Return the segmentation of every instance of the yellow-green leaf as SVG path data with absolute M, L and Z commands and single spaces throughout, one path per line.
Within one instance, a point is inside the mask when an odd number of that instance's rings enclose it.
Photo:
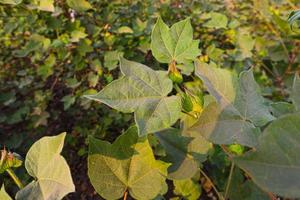
M 165 185 L 165 177 L 167 173 L 167 168 L 169 165 L 160 161 L 156 161 L 146 136 L 139 139 L 136 127 L 131 127 L 123 134 L 117 138 L 115 142 L 111 144 L 105 141 L 100 140 L 90 137 L 89 142 L 88 173 L 92 184 L 97 192 L 105 199 L 118 199 L 122 197 L 127 190 L 130 195 L 136 199 L 152 199 L 157 196 Z
M 74 192 L 75 188 L 72 179 L 69 167 L 65 159 L 60 154 L 62 150 L 66 133 L 63 133 L 57 136 L 48 137 L 44 137 L 35 143 L 33 145 L 28 152 L 26 157 L 25 164 L 27 171 L 34 179 L 34 180 L 21 190 L 17 193 L 16 198 L 18 200 L 30 199 L 47 200 L 56 200 L 61 199 L 70 192 Z

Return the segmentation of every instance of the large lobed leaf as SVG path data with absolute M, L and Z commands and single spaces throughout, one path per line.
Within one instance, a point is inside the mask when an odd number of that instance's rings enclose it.
M 237 143 L 252 147 L 256 145 L 256 138 L 259 132 L 258 127 L 262 126 L 275 118 L 270 113 L 268 106 L 266 106 L 263 98 L 260 93 L 259 87 L 254 79 L 252 70 L 245 71 L 241 73 L 239 78 L 233 73 L 225 69 L 222 69 L 201 64 L 199 61 L 196 61 L 196 66 L 195 71 L 197 76 L 201 78 L 211 95 L 214 96 L 219 105 L 213 104 L 207 106 L 199 120 L 191 129 L 202 134 L 208 139 L 214 143 L 219 144 L 228 144 Z
M 299 155 L 300 147 L 300 114 L 294 114 L 286 115 L 274 121 L 267 127 L 259 138 L 259 144 L 256 151 L 247 153 L 243 156 L 234 158 L 234 162 L 248 173 L 252 178 L 254 182 L 264 189 L 281 196 L 292 198 L 300 198 L 300 159 Z
M 179 96 L 166 96 L 172 91 L 172 81 L 167 76 L 165 72 L 158 71 L 158 72 L 151 69 L 144 65 L 121 58 L 120 61 L 120 65 L 121 71 L 124 76 L 108 85 L 97 94 L 86 96 L 87 98 L 104 103 L 115 109 L 125 112 L 135 112 L 135 120 L 137 124 L 139 133 L 141 136 L 170 127 L 172 125 L 178 120 L 181 109 L 181 102 Z
M 266 192 L 261 190 L 259 187 L 250 180 L 245 180 L 244 174 L 243 173 L 241 169 L 237 168 L 235 168 L 233 172 L 230 187 L 228 192 L 228 196 L 230 200 L 270 200 L 270 198 Z
M 193 61 L 200 53 L 200 51 L 198 48 L 199 40 L 193 40 L 193 30 L 191 24 L 190 19 L 188 18 L 177 23 L 176 23 L 170 28 L 165 24 L 161 18 L 158 19 L 153 29 L 151 37 L 151 47 L 152 53 L 157 60 L 162 63 L 170 63 L 175 60 L 178 63 L 185 63 L 189 61 Z
M 66 133 L 59 134 L 61 135 L 50 137 L 45 137 L 36 142 L 30 149 L 27 154 L 25 162 L 25 166 L 28 172 L 35 180 L 33 181 L 24 188 L 17 193 L 16 198 L 18 200 L 30 199 L 47 200 L 59 200 L 69 193 L 75 191 L 75 188 L 72 179 L 69 167 L 66 161 L 60 154 L 62 150 Z
M 192 178 L 198 170 L 199 166 L 197 162 L 188 151 L 188 147 L 189 143 L 193 140 L 193 138 L 182 136 L 180 129 L 171 128 L 154 134 L 164 148 L 166 150 L 167 156 L 166 160 L 172 164 L 168 169 L 168 179 L 185 179 Z
M 92 184 L 99 194 L 106 199 L 118 199 L 122 197 L 126 191 L 129 191 L 130 195 L 136 199 L 152 199 L 157 196 L 165 185 L 165 177 L 167 173 L 168 164 L 155 160 L 152 150 L 146 137 L 138 138 L 137 127 L 130 127 L 123 135 L 119 136 L 113 144 L 90 137 L 89 141 L 90 147 L 88 161 L 88 173 Z

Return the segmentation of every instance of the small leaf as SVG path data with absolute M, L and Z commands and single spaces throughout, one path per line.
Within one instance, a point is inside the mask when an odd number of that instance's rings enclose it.
M 54 5 L 54 0 L 39 0 L 38 9 L 41 10 L 50 12 L 54 12 L 55 10 L 54 6 L 53 3 Z
M 220 13 L 213 12 L 209 13 L 211 19 L 203 25 L 206 27 L 219 29 L 220 28 L 226 28 L 227 26 L 228 20 L 226 16 Z
M 87 35 L 84 30 L 85 29 L 81 30 L 81 29 L 79 30 L 75 30 L 71 32 L 71 37 L 70 41 L 73 42 L 79 42 L 81 38 L 82 39 L 87 37 Z
M 201 186 L 195 181 L 191 179 L 188 179 L 184 180 L 177 180 L 173 181 L 175 187 L 174 192 L 175 194 L 180 195 L 185 199 L 188 200 L 198 200 L 201 194 Z
M 91 4 L 86 0 L 67 0 L 67 2 L 68 6 L 77 11 L 80 12 L 88 10 L 92 8 Z
M 300 172 L 299 174 L 300 166 L 300 159 L 299 155 L 300 147 L 299 145 L 300 141 L 300 114 L 294 114 L 286 115 L 274 121 L 267 127 L 259 138 L 259 144 L 257 150 L 252 152 L 247 153 L 243 156 L 234 158 L 234 162 L 248 173 L 252 178 L 252 180 L 262 188 L 278 195 L 289 198 L 300 198 Z
M 200 50 L 198 48 L 199 40 L 193 40 L 193 32 L 191 24 L 190 19 L 188 18 L 177 23 L 176 23 L 170 28 L 165 24 L 161 18 L 158 19 L 153 29 L 151 37 L 151 49 L 154 56 L 159 62 L 164 63 L 170 63 L 175 60 L 178 63 L 185 63 L 193 60 L 200 54 Z
M 106 51 L 104 57 L 104 68 L 105 66 L 108 70 L 112 70 L 116 68 L 119 62 L 119 58 L 123 56 L 124 53 L 119 51 Z
M 61 100 L 64 104 L 64 110 L 68 110 L 75 102 L 76 101 L 76 97 L 72 95 L 68 95 L 64 96 Z
M 239 34 L 237 41 L 241 51 L 242 57 L 240 58 L 244 59 L 250 57 L 252 57 L 252 52 L 251 52 L 255 44 L 255 41 L 250 35 L 246 34 Z
M 72 179 L 69 167 L 66 161 L 60 154 L 62 150 L 63 146 L 64 140 L 66 133 L 59 134 L 61 135 L 50 137 L 44 137 L 35 143 L 33 145 L 28 152 L 26 158 L 25 162 L 25 166 L 28 172 L 35 180 L 33 181 L 24 188 L 17 193 L 16 198 L 18 200 L 28 199 L 51 200 L 56 200 L 61 199 L 70 192 L 74 192 L 75 188 Z
M 131 33 L 129 34 L 133 33 L 133 31 L 130 27 L 126 26 L 123 26 L 117 29 L 119 30 L 116 32 L 121 33 Z
M 7 4 L 16 5 L 21 3 L 23 1 L 21 0 L 0 0 L 0 3 L 3 4 Z
M 118 199 L 122 197 L 127 190 L 131 196 L 136 199 L 152 199 L 157 196 L 165 185 L 165 177 L 167 173 L 167 168 L 169 165 L 155 159 L 152 150 L 146 137 L 138 138 L 137 127 L 130 127 L 125 133 L 118 137 L 113 144 L 90 137 L 89 142 L 88 172 L 90 180 L 96 191 L 105 199 Z
M 176 122 L 180 116 L 181 106 L 181 102 L 179 96 L 167 96 L 172 90 L 172 81 L 167 77 L 167 73 L 159 71 L 159 72 L 153 70 L 144 65 L 121 58 L 120 61 L 120 65 L 121 71 L 124 76 L 114 81 L 108 85 L 101 91 L 95 95 L 87 95 L 86 97 L 93 100 L 104 103 L 117 110 L 128 113 L 135 112 L 135 120 L 137 124 L 140 136 L 141 136 L 168 128 Z

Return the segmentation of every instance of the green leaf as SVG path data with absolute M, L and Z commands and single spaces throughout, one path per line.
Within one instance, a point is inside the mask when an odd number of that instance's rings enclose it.
M 176 122 L 180 116 L 181 106 L 180 98 L 176 96 L 166 96 L 172 91 L 172 81 L 167 76 L 167 72 L 155 71 L 144 65 L 121 58 L 120 61 L 120 65 L 121 71 L 124 76 L 106 86 L 102 91 L 94 95 L 90 95 L 84 96 L 90 99 L 104 103 L 113 108 L 126 113 L 135 112 L 135 120 L 137 124 L 140 136 L 141 136 L 168 128 Z
M 91 182 L 97 192 L 105 199 L 118 199 L 122 197 L 127 190 L 131 196 L 136 199 L 152 199 L 157 196 L 165 185 L 165 177 L 167 173 L 167 168 L 169 165 L 160 161 L 155 160 L 152 150 L 146 137 L 138 138 L 137 127 L 130 127 L 125 133 L 118 137 L 113 144 L 90 137 L 89 141 L 88 172 Z
M 77 11 L 80 12 L 88 10 L 92 8 L 91 4 L 86 0 L 67 0 L 67 2 L 68 6 Z
M 82 39 L 85 38 L 89 35 L 86 34 L 84 29 L 77 29 L 79 30 L 75 30 L 71 32 L 71 36 L 70 41 L 73 42 L 79 42 L 81 38 Z
M 7 4 L 16 5 L 21 3 L 23 1 L 21 0 L 0 0 L 0 3 L 3 4 Z
M 251 123 L 238 117 L 229 115 L 222 111 L 219 106 L 215 103 L 211 103 L 204 109 L 199 119 L 189 130 L 199 133 L 205 138 L 213 143 L 218 144 L 233 144 L 237 143 L 243 145 L 252 147 L 256 146 L 257 142 L 257 137 L 261 131 L 257 128 Z
M 219 29 L 222 28 L 226 28 L 227 26 L 228 20 L 226 16 L 220 13 L 213 12 L 209 13 L 211 19 L 203 25 L 206 27 Z
M 170 63 L 175 60 L 178 63 L 185 63 L 193 60 L 200 54 L 200 50 L 198 48 L 199 40 L 193 40 L 193 32 L 191 24 L 190 19 L 188 18 L 177 23 L 176 23 L 170 28 L 165 24 L 161 18 L 158 19 L 153 29 L 151 37 L 151 49 L 154 56 L 159 62 L 164 63 Z
M 3 184 L 0 191 L 0 199 L 3 200 L 12 200 L 12 199 L 7 193 Z
M 235 168 L 233 172 L 232 178 L 229 191 L 228 196 L 230 200 L 269 200 L 270 198 L 267 193 L 263 191 L 250 180 L 243 180 L 245 179 L 242 172 L 239 168 Z
M 192 178 L 198 170 L 198 164 L 197 162 L 188 151 L 187 147 L 193 138 L 186 137 L 182 136 L 180 130 L 173 128 L 171 128 L 154 134 L 155 136 L 159 140 L 160 144 L 165 148 L 167 155 L 166 161 L 173 164 L 168 169 L 168 178 L 173 179 L 185 179 Z
M 116 32 L 121 33 L 131 33 L 129 34 L 133 33 L 133 31 L 130 27 L 126 26 L 123 26 L 117 29 L 119 30 Z
M 56 58 L 54 54 L 50 54 L 45 60 L 44 65 L 39 66 L 37 70 L 37 74 L 43 78 L 44 80 L 48 77 L 53 74 L 53 67 L 56 63 Z
M 205 109 L 203 113 L 204 116 L 201 117 L 202 121 L 199 118 L 199 123 L 192 128 L 194 130 L 201 130 L 203 135 L 208 139 L 214 143 L 221 144 L 231 144 L 236 142 L 243 145 L 251 146 L 255 146 L 256 141 L 255 138 L 259 130 L 256 128 L 264 125 L 275 118 L 270 113 L 269 109 L 260 93 L 259 87 L 255 81 L 253 75 L 252 70 L 245 71 L 241 73 L 239 78 L 230 71 L 201 64 L 200 62 L 196 61 L 196 67 L 195 71 L 197 76 L 201 78 L 211 95 L 214 96 L 219 104 L 219 107 L 213 104 Z
M 298 74 L 296 74 L 294 80 L 292 90 L 291 96 L 293 104 L 298 112 L 300 109 L 300 79 Z
M 220 105 L 222 109 L 227 111 L 232 115 L 241 117 L 242 119 L 251 121 L 254 125 L 259 126 L 263 126 L 268 122 L 274 119 L 274 118 L 270 113 L 269 109 L 267 105 L 265 105 L 265 101 L 261 94 L 260 89 L 258 85 L 255 81 L 252 70 L 244 71 L 240 74 L 239 79 L 236 75 L 225 69 L 216 68 L 211 66 L 203 65 L 198 61 L 196 63 L 196 75 L 202 79 L 208 90 L 216 99 Z
M 184 180 L 179 180 L 173 181 L 175 187 L 174 192 L 175 194 L 180 195 L 185 199 L 190 200 L 195 200 L 199 199 L 199 198 L 201 194 L 201 186 L 195 181 L 191 179 L 188 179 Z
M 300 146 L 299 147 L 300 139 L 300 114 L 289 114 L 291 115 L 286 115 L 274 121 L 267 127 L 259 138 L 259 144 L 257 150 L 252 152 L 247 153 L 243 156 L 234 158 L 234 162 L 249 174 L 254 182 L 266 190 L 281 196 L 291 198 L 300 198 L 300 172 L 299 174 L 300 166 L 300 160 L 299 156 Z
M 61 100 L 64 104 L 64 110 L 68 110 L 75 102 L 76 101 L 76 97 L 72 95 L 68 95 L 64 96 Z
M 59 134 L 61 135 L 50 137 L 44 137 L 35 143 L 33 145 L 28 152 L 26 158 L 25 162 L 25 166 L 30 176 L 32 176 L 35 180 L 33 181 L 24 188 L 17 193 L 16 198 L 18 200 L 29 199 L 50 200 L 54 200 L 61 199 L 70 192 L 74 192 L 75 188 L 72 179 L 69 167 L 66 161 L 60 154 L 62 150 L 63 146 L 64 140 L 66 133 Z
M 286 114 L 293 113 L 295 110 L 295 108 L 293 104 L 285 102 L 275 102 L 270 104 L 272 113 L 275 117 L 279 117 Z

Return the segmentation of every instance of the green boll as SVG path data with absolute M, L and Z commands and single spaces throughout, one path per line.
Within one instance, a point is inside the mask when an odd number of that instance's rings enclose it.
M 185 93 L 183 93 L 182 96 L 182 107 L 185 112 L 189 112 L 193 111 L 193 103 L 191 97 Z

